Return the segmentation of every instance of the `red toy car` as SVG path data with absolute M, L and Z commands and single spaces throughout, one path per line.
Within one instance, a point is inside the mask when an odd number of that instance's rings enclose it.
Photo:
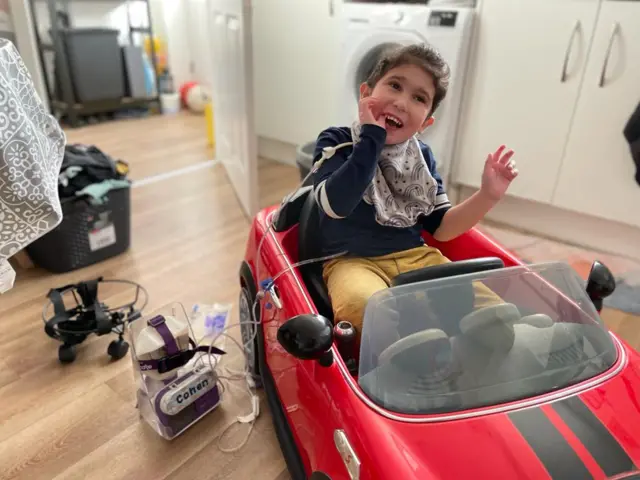
M 603 298 L 612 293 L 616 283 L 605 265 L 595 262 L 586 286 L 566 263 L 526 264 L 475 229 L 448 243 L 439 243 L 425 233 L 427 243 L 440 249 L 453 262 L 398 276 L 391 287 L 373 296 L 367 306 L 359 344 L 355 345 L 350 324 L 333 325 L 331 309 L 321 273 L 321 262 L 296 264 L 318 258 L 319 216 L 314 196 L 306 191 L 298 200 L 303 208 L 278 214 L 275 228 L 269 228 L 278 209 L 272 206 L 260 212 L 253 222 L 241 271 L 240 321 L 260 320 L 256 336 L 248 322 L 242 326 L 254 377 L 263 384 L 280 444 L 293 479 L 475 480 L 522 479 L 640 479 L 640 355 L 606 329 L 599 316 Z M 505 304 L 473 310 L 473 282 L 481 282 L 498 294 Z

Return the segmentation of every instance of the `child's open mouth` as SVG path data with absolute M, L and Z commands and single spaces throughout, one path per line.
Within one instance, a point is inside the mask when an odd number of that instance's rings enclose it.
M 403 124 L 401 120 L 398 118 L 392 115 L 385 115 L 385 123 L 388 129 L 389 128 L 395 128 L 397 129 L 402 128 Z

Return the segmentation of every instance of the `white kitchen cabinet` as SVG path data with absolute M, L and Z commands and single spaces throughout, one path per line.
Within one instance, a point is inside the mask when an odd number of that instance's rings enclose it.
M 256 110 L 256 130 L 258 135 L 288 143 L 297 144 L 315 140 L 320 131 L 331 125 L 334 120 L 334 107 L 338 82 L 335 77 L 341 73 L 340 36 L 340 23 L 334 11 L 334 0 L 256 0 L 254 4 L 253 25 L 254 38 L 253 45 Z
M 541 202 L 550 203 L 587 60 L 591 35 L 595 25 L 599 0 L 483 0 L 475 41 L 475 51 L 468 76 L 469 83 L 466 89 L 454 166 L 454 182 L 479 188 L 482 171 L 487 154 L 494 151 L 502 144 L 514 149 L 520 175 L 508 190 L 511 195 Z
M 640 227 L 640 187 L 634 179 L 635 168 L 628 144 L 623 135 L 623 129 L 640 101 L 640 2 L 614 1 L 604 1 L 602 6 L 581 92 L 553 200 L 554 205 Z

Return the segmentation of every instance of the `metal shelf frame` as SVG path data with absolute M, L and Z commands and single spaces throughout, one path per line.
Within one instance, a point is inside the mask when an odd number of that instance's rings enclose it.
M 72 27 L 71 16 L 69 5 L 71 1 L 81 2 L 86 0 L 46 0 L 52 39 L 52 44 L 43 43 L 40 35 L 36 10 L 36 4 L 43 0 L 29 0 L 31 5 L 31 18 L 34 29 L 42 72 L 51 110 L 58 118 L 64 116 L 66 121 L 73 127 L 79 126 L 81 117 L 111 112 L 137 107 L 154 105 L 161 109 L 160 88 L 160 78 L 157 67 L 157 54 L 155 50 L 155 42 L 150 40 L 151 58 L 155 79 L 156 96 L 144 98 L 134 98 L 124 97 L 119 99 L 80 103 L 75 97 L 69 62 L 60 29 L 58 17 L 61 13 L 68 19 L 69 27 Z M 147 34 L 153 40 L 153 28 L 149 0 L 143 0 L 147 10 L 148 27 L 138 27 L 132 25 L 130 5 L 130 0 L 122 0 L 127 6 L 127 19 L 130 45 L 135 45 L 134 34 Z M 59 98 L 56 94 L 56 88 L 52 89 L 45 61 L 45 52 L 52 52 L 55 56 L 54 64 L 61 68 L 55 68 L 55 73 L 58 78 L 54 85 L 59 85 Z

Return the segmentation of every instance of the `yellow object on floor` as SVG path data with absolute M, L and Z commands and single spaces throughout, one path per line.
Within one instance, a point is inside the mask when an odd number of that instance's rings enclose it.
M 213 106 L 211 101 L 205 105 L 205 115 L 207 138 L 207 146 L 214 150 L 215 150 L 215 138 L 214 127 Z
M 129 165 L 125 162 L 121 160 L 117 160 L 116 163 L 116 170 L 118 174 L 126 176 L 129 172 Z

